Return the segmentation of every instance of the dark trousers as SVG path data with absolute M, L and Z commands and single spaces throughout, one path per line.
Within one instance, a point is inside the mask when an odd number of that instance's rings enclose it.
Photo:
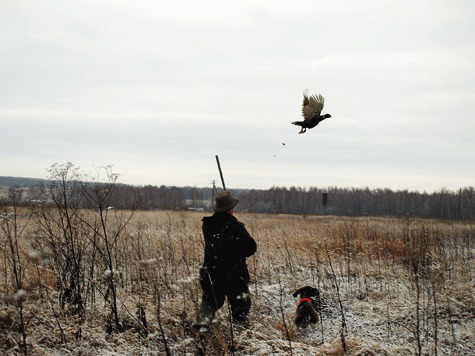
M 202 300 L 198 314 L 198 324 L 208 324 L 214 317 L 215 312 L 223 306 L 226 298 L 229 300 L 233 321 L 238 322 L 242 322 L 246 321 L 251 307 L 251 302 L 248 285 L 249 281 L 248 273 L 238 273 L 235 271 L 226 276 L 213 275 L 206 270 L 206 268 L 200 268 L 200 284 L 203 291 Z

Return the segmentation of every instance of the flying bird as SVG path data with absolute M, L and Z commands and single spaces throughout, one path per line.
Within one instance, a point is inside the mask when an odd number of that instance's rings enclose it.
M 299 134 L 305 133 L 307 129 L 315 128 L 319 123 L 325 119 L 332 117 L 330 114 L 321 115 L 321 112 L 324 106 L 324 99 L 322 95 L 318 94 L 310 95 L 308 89 L 305 89 L 303 93 L 304 98 L 302 108 L 302 115 L 304 119 L 303 121 L 295 121 L 291 123 L 295 125 L 301 126 L 301 130 Z

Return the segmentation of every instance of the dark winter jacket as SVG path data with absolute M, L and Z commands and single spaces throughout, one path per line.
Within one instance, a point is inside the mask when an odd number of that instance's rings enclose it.
M 248 232 L 243 224 L 232 215 L 227 212 L 215 212 L 212 216 L 203 218 L 202 230 L 204 235 L 205 245 L 204 267 L 213 279 L 220 279 L 224 280 L 234 277 L 244 278 L 248 280 L 249 276 L 245 259 L 256 252 L 257 246 L 255 241 Z

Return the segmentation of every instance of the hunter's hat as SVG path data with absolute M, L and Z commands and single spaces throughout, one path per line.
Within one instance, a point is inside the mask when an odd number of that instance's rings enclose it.
M 232 196 L 229 191 L 225 191 L 218 193 L 215 199 L 216 204 L 215 207 L 215 212 L 224 212 L 228 211 L 232 209 L 237 205 L 239 200 L 233 197 Z

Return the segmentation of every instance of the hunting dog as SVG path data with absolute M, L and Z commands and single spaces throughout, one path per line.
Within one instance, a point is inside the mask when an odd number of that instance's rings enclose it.
M 293 294 L 293 297 L 301 296 L 297 305 L 295 318 L 294 321 L 296 326 L 300 328 L 307 328 L 311 324 L 316 324 L 319 319 L 319 313 L 321 306 L 320 293 L 318 289 L 310 286 L 306 286 L 296 290 Z

